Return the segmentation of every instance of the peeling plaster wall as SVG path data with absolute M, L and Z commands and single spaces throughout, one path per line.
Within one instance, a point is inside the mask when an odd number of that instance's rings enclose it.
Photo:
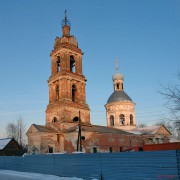
M 53 152 L 60 152 L 64 151 L 64 139 L 63 135 L 59 135 L 59 139 L 57 138 L 58 134 L 50 133 L 41 133 L 34 135 L 30 135 L 28 139 L 28 153 L 33 154 L 33 153 L 37 154 L 39 153 L 44 154 L 49 152 L 49 148 L 53 148 Z M 33 152 L 34 151 L 36 152 Z
M 97 152 L 109 152 L 110 147 L 112 147 L 114 153 L 115 152 L 119 152 L 121 148 L 122 151 L 128 150 L 130 146 L 142 146 L 142 140 L 141 136 L 135 136 L 119 134 L 106 133 L 90 132 L 82 132 L 82 136 L 85 136 L 86 139 L 83 141 L 82 140 L 83 152 L 89 153 L 93 153 L 93 149 L 94 147 L 97 148 Z M 77 145 L 78 132 L 70 132 L 72 133 L 67 133 L 65 136 L 65 137 L 64 145 L 65 149 L 63 149 L 69 153 L 73 153 L 71 152 L 76 151 Z

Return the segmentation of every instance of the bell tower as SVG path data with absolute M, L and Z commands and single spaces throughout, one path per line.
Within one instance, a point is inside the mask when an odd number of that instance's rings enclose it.
M 48 80 L 49 92 L 49 103 L 46 110 L 46 126 L 53 126 L 59 129 L 65 129 L 70 127 L 74 124 L 73 120 L 77 120 L 79 115 L 79 110 L 81 114 L 81 119 L 82 123 L 86 124 L 90 124 L 90 111 L 89 107 L 86 102 L 86 93 L 85 89 L 86 83 L 86 79 L 82 72 L 82 58 L 83 54 L 81 50 L 78 46 L 78 44 L 74 36 L 70 35 L 70 22 L 67 17 L 66 10 L 65 12 L 65 16 L 61 23 L 62 29 L 62 37 L 56 37 L 54 45 L 54 48 L 50 54 L 51 58 L 51 75 Z
M 124 84 L 123 86 L 124 80 L 124 75 L 118 72 L 119 68 L 118 66 L 118 62 L 116 60 L 116 72 L 112 77 L 114 89 L 114 91 L 109 98 L 108 97 L 107 103 L 105 106 L 106 109 L 107 125 L 109 127 L 117 128 L 123 130 L 131 130 L 136 128 L 135 108 L 135 104 L 132 100 L 124 91 Z

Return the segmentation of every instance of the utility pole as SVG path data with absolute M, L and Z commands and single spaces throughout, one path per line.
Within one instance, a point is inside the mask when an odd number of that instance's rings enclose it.
M 79 151 L 79 149 L 81 153 L 82 151 L 82 140 L 85 140 L 85 137 L 81 135 L 81 115 L 79 110 L 79 115 L 78 120 L 77 120 L 73 120 L 77 122 L 78 121 L 78 133 L 77 146 L 77 151 Z
M 79 110 L 78 124 L 78 134 L 77 147 L 77 151 L 79 151 L 79 147 L 81 152 L 82 152 L 82 143 L 81 130 L 81 121 L 80 112 Z
M 82 142 L 81 129 L 81 123 L 80 110 L 79 113 L 79 132 L 80 146 L 80 152 L 82 152 Z

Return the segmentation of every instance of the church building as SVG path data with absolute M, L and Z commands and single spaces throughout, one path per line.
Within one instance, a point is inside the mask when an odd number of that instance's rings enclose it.
M 66 152 L 71 153 L 75 151 L 82 151 L 87 153 L 106 152 L 115 152 L 126 151 L 135 146 L 141 146 L 145 144 L 150 144 L 167 142 L 171 134 L 164 126 L 154 126 L 142 128 L 137 128 L 136 124 L 135 109 L 135 104 L 129 96 L 124 92 L 124 75 L 118 72 L 118 65 L 116 62 L 116 73 L 112 76 L 114 91 L 107 101 L 105 106 L 107 119 L 107 126 L 91 125 L 90 113 L 90 109 L 86 100 L 86 79 L 83 73 L 82 67 L 83 59 L 83 53 L 79 47 L 75 37 L 70 32 L 70 23 L 65 12 L 65 17 L 62 22 L 62 36 L 55 39 L 54 48 L 51 53 L 51 74 L 48 81 L 49 93 L 49 102 L 46 111 L 46 121 L 45 125 L 32 124 L 27 132 L 28 140 L 28 152 L 31 154 L 40 153 L 44 154 L 47 153 L 53 153 Z

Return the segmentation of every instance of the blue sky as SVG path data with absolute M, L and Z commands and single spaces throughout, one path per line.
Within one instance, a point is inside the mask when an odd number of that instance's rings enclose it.
M 120 71 L 125 77 L 125 91 L 133 100 L 136 104 L 136 119 L 137 123 L 144 122 L 150 125 L 155 123 L 161 119 L 163 115 L 167 114 L 164 98 L 156 92 L 160 89 L 160 84 L 176 83 L 176 79 L 175 75 L 180 67 L 180 0 L 135 0 L 98 0 L 85 1 L 83 0 L 26 0 L 28 1 L 20 0 L 15 1 L 11 0 L 1 0 L 0 5 L 0 80 L 1 84 L 0 89 L 0 137 L 5 135 L 5 128 L 8 122 L 14 122 L 20 116 L 23 118 L 27 128 L 33 123 L 40 124 L 45 124 L 45 112 L 48 101 L 48 86 L 47 81 L 51 72 L 50 64 L 51 60 L 49 55 L 53 47 L 54 41 L 57 36 L 61 36 L 61 21 L 64 17 L 64 10 L 68 9 L 68 17 L 71 22 L 71 34 L 75 35 L 80 47 L 84 53 L 83 60 L 83 72 L 87 79 L 86 93 L 87 97 L 87 101 L 91 110 L 91 122 L 94 124 L 106 125 L 105 105 L 108 98 L 113 92 L 112 76 L 115 72 L 115 59 L 118 59 Z

